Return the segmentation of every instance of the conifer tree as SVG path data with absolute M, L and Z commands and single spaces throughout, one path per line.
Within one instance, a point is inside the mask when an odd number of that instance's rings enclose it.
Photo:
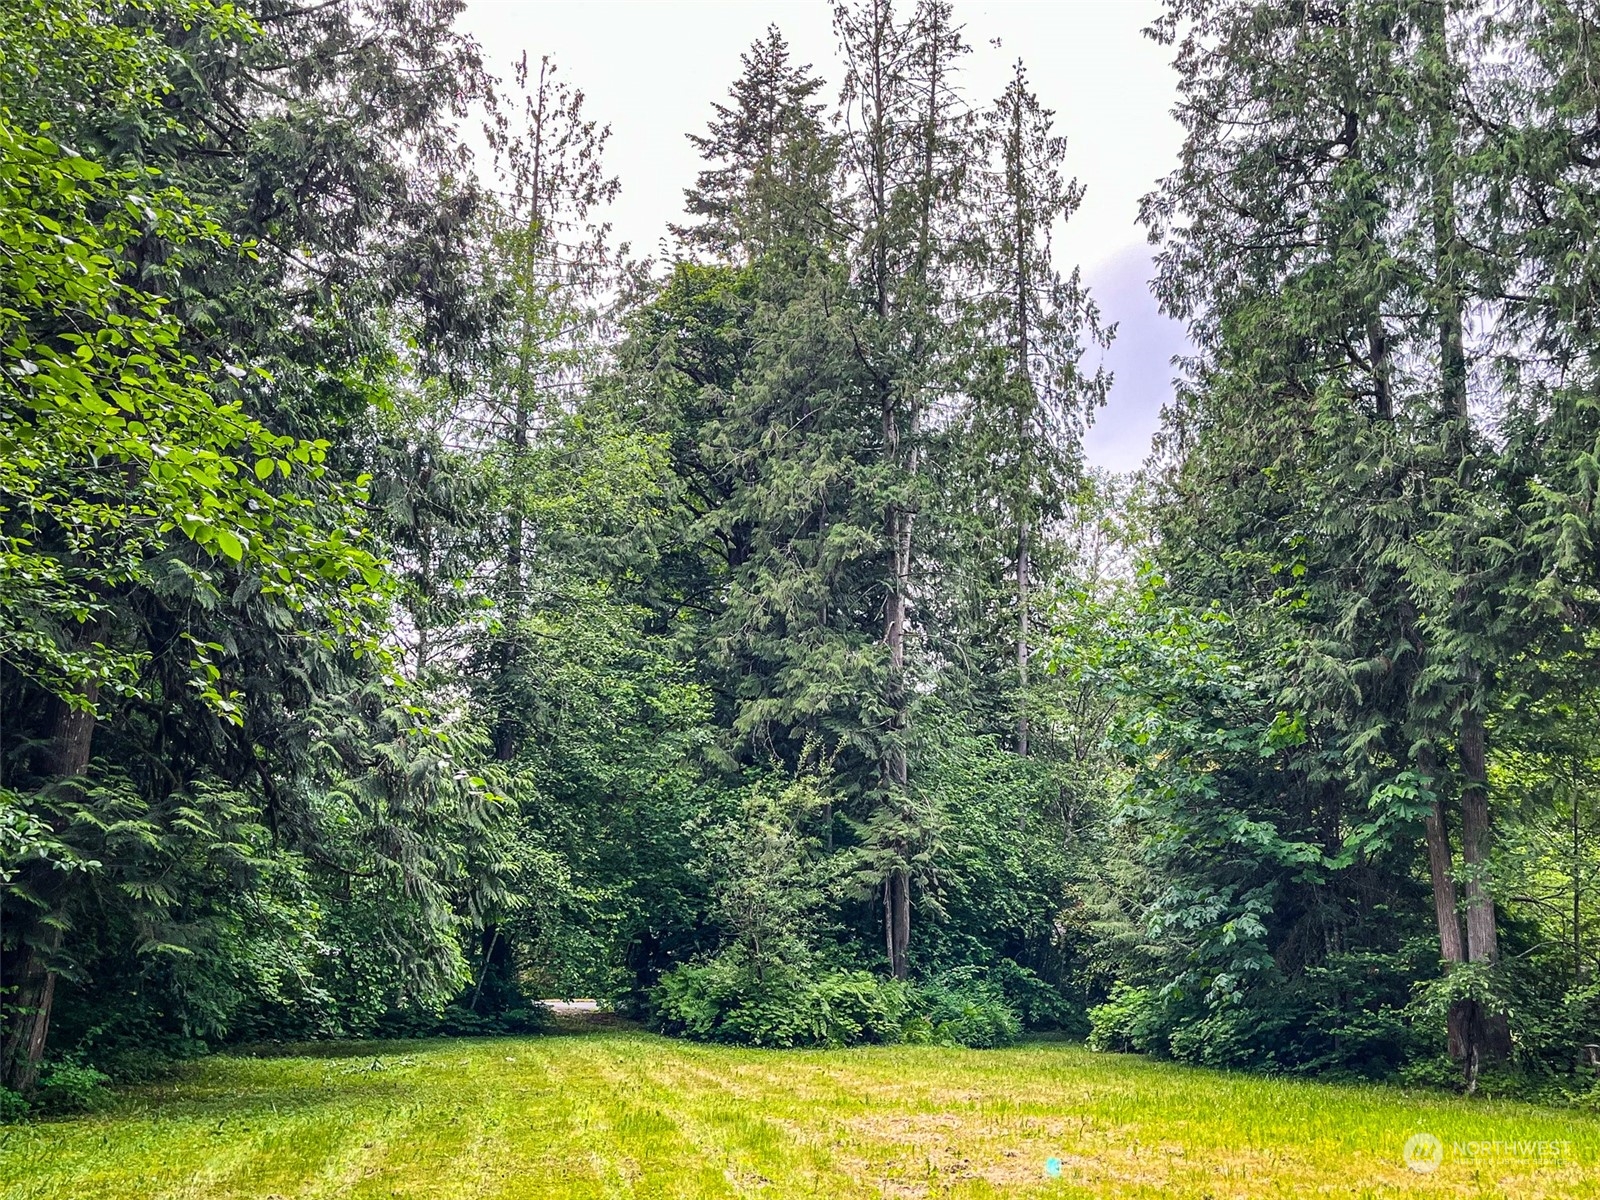
M 914 596 L 918 587 L 915 527 L 925 492 L 923 457 L 933 403 L 952 391 L 955 338 L 954 224 L 964 201 L 971 155 L 970 118 L 956 88 L 959 60 L 967 49 L 948 2 L 924 0 L 903 20 L 890 0 L 865 0 L 835 9 L 835 26 L 847 64 L 842 93 L 847 212 L 855 234 L 850 251 L 852 276 L 864 312 L 851 335 L 854 353 L 878 407 L 880 451 L 873 482 L 883 506 L 883 534 L 888 570 L 884 584 L 883 635 L 888 664 L 878 713 L 881 769 L 880 800 L 868 819 L 869 871 L 882 877 L 886 945 L 892 975 L 904 978 L 909 969 L 912 874 L 920 845 L 927 841 L 927 820 L 911 789 L 912 677 L 916 669 Z
M 1517 321 L 1519 246 L 1505 214 L 1519 168 L 1493 149 L 1494 129 L 1476 105 L 1498 75 L 1505 28 L 1472 3 L 1353 4 L 1301 11 L 1260 3 L 1175 0 L 1156 33 L 1177 43 L 1187 137 L 1181 168 L 1145 203 L 1145 219 L 1164 240 L 1157 291 L 1170 312 L 1187 317 L 1201 356 L 1169 429 L 1184 462 L 1177 475 L 1170 529 L 1193 541 L 1185 566 L 1212 596 L 1228 590 L 1306 630 L 1286 694 L 1297 704 L 1333 713 L 1354 804 L 1376 815 L 1365 831 L 1394 837 L 1422 825 L 1443 961 L 1475 963 L 1450 1010 L 1451 1045 L 1473 1079 L 1481 1057 L 1509 1052 L 1505 1019 L 1490 983 L 1499 955 L 1490 861 L 1488 717 L 1495 705 L 1498 665 L 1546 625 L 1517 595 L 1516 572 L 1496 549 L 1514 535 L 1506 488 L 1496 479 L 1491 426 L 1519 405 L 1500 380 L 1531 348 L 1493 338 Z
M 488 345 L 484 402 L 490 434 L 498 444 L 498 491 L 503 514 L 505 549 L 494 594 L 496 634 L 485 651 L 492 664 L 486 699 L 488 709 L 496 714 L 495 751 L 504 762 L 514 758 L 526 733 L 526 706 L 519 701 L 528 618 L 540 599 L 532 556 L 537 501 L 535 441 L 541 430 L 554 428 L 597 363 L 600 296 L 616 272 L 604 227 L 592 215 L 617 195 L 618 181 L 604 172 L 603 153 L 610 131 L 584 116 L 584 95 L 559 80 L 556 65 L 546 56 L 533 74 L 525 54 L 515 70 L 521 112 L 498 115 L 490 132 L 508 191 L 495 217 L 489 283 L 500 301 L 500 316 Z
M 940 455 L 953 493 L 944 501 L 950 523 L 972 527 L 948 553 L 955 568 L 981 596 L 980 608 L 1006 604 L 995 579 L 980 579 L 990 569 L 1009 578 L 1015 693 L 1011 723 L 1015 747 L 1024 757 L 1029 753 L 1029 694 L 1036 570 L 1056 567 L 1047 554 L 1053 525 L 1061 520 L 1081 470 L 1081 436 L 1096 407 L 1103 403 L 1110 380 L 1102 369 L 1086 370 L 1082 362 L 1086 349 L 1110 341 L 1076 268 L 1064 275 L 1052 259 L 1052 234 L 1078 208 L 1084 189 L 1060 173 L 1067 142 L 1053 132 L 1053 114 L 1039 105 L 1020 59 L 1005 90 L 983 114 L 970 190 L 977 202 L 961 235 L 970 274 L 963 286 L 966 393 L 942 434 Z M 999 661 L 983 656 L 989 670 L 1004 670 Z M 964 614 L 954 624 L 982 619 Z
M 792 65 L 789 46 L 775 24 L 741 56 L 742 72 L 731 88 L 728 104 L 714 103 L 715 116 L 704 133 L 688 136 L 707 164 L 685 195 L 685 211 L 697 223 L 671 227 L 687 247 L 730 261 L 750 262 L 782 245 L 821 245 L 832 233 L 833 140 L 824 127 L 821 102 L 813 99 L 824 84 L 807 65 Z
M 803 68 L 787 67 L 787 48 L 775 29 L 744 58 L 745 72 L 733 87 L 738 123 L 721 114 L 700 145 L 716 165 L 703 174 L 700 187 L 719 189 L 722 223 L 702 225 L 702 236 L 745 262 L 736 279 L 748 303 L 740 328 L 742 359 L 738 373 L 711 394 L 699 436 L 701 460 L 716 479 L 717 505 L 705 512 L 697 528 L 727 548 L 727 590 L 712 632 L 718 655 L 733 674 L 734 726 L 753 761 L 776 759 L 795 770 L 825 770 L 846 796 L 861 790 L 874 745 L 863 698 L 874 694 L 880 669 L 871 634 L 871 580 L 877 567 L 864 481 L 873 463 L 872 424 L 863 413 L 861 376 L 848 345 L 850 298 L 841 259 L 842 237 L 834 191 L 838 146 L 810 99 L 821 85 Z M 756 100 L 775 72 L 784 81 L 775 102 Z

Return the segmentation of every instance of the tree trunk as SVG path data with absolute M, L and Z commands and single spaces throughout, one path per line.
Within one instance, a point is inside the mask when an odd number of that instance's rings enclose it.
M 1465 961 L 1465 946 L 1460 919 L 1458 899 L 1453 870 L 1453 859 L 1443 802 L 1436 797 L 1425 820 L 1427 849 L 1441 955 L 1444 961 L 1454 963 Z M 1435 785 L 1436 769 L 1432 747 L 1423 747 L 1418 754 L 1419 768 L 1431 787 Z
M 82 774 L 88 766 L 97 717 L 94 707 L 98 696 L 97 684 L 91 682 L 85 685 L 81 693 L 86 706 L 81 708 L 59 701 L 52 738 L 50 756 L 52 769 L 59 778 L 70 779 Z
M 1582 965 L 1582 909 L 1583 887 L 1582 883 L 1584 872 L 1580 818 L 1580 794 L 1575 785 L 1572 789 L 1572 817 L 1571 822 L 1572 844 L 1572 874 L 1573 982 L 1574 989 L 1582 986 L 1584 975 Z
M 477 1014 L 495 1013 L 503 1010 L 515 986 L 510 942 L 503 938 L 501 926 L 496 922 L 484 926 L 480 932 L 480 942 L 482 946 L 482 960 L 477 980 L 467 1008 Z
M 1481 716 L 1469 707 L 1463 716 L 1459 747 L 1465 778 L 1462 796 L 1462 846 L 1465 871 L 1467 959 L 1473 962 L 1494 962 L 1498 956 L 1494 903 L 1484 878 L 1489 838 L 1489 816 L 1486 791 L 1485 735 Z
M 1369 355 L 1373 378 L 1375 409 L 1377 419 L 1386 422 L 1393 421 L 1394 414 L 1389 375 L 1390 371 L 1389 363 L 1387 331 L 1383 321 L 1379 315 L 1375 314 L 1369 318 L 1367 328 Z
M 1441 958 L 1447 965 L 1446 970 L 1466 959 L 1450 840 L 1444 803 L 1436 796 L 1425 820 L 1426 840 Z M 1470 1047 L 1473 1015 L 1463 1003 L 1452 1004 L 1447 1019 L 1448 1053 L 1457 1061 L 1465 1061 Z M 1418 750 L 1418 766 L 1431 791 L 1436 785 L 1437 773 L 1435 756 L 1432 746 L 1425 746 Z
M 54 961 L 63 946 L 62 926 L 35 920 L 33 931 L 20 934 L 13 969 L 15 996 L 6 1017 L 3 1043 L 0 1047 L 0 1083 L 26 1096 L 34 1091 L 47 1046 L 50 1023 L 58 976 Z M 69 780 L 83 774 L 89 764 L 96 721 L 97 685 L 90 681 L 82 690 L 83 708 L 59 701 L 49 753 L 49 761 L 58 781 Z
M 1469 703 L 1463 711 L 1459 750 L 1465 777 L 1462 795 L 1462 845 L 1465 870 L 1467 957 L 1469 962 L 1494 964 L 1498 959 L 1495 905 L 1485 876 L 1490 838 L 1490 820 L 1487 794 L 1486 737 L 1482 716 L 1475 705 Z M 1508 1016 L 1502 1011 L 1482 1010 L 1475 1025 L 1475 1049 L 1490 1061 L 1502 1061 L 1511 1055 L 1511 1043 Z M 1476 1063 L 1469 1061 L 1470 1070 Z
M 1017 753 L 1025 758 L 1029 753 L 1029 735 L 1028 702 L 1030 639 L 1029 598 L 1030 553 L 1027 515 L 1025 511 L 1019 514 L 1019 542 L 1017 560 L 1017 591 L 1019 612 L 1016 654 L 1019 684 L 1017 731 Z
M 905 868 L 895 868 L 885 882 L 885 910 L 886 944 L 892 978 L 903 980 L 908 977 L 908 957 L 910 930 L 910 910 L 909 877 Z
M 48 932 L 45 953 L 27 941 L 22 942 L 16 955 L 15 994 L 8 1023 L 10 1027 L 0 1054 L 0 1084 L 25 1096 L 31 1096 L 36 1089 L 40 1067 L 45 1053 L 57 979 L 57 972 L 49 967 L 48 958 L 61 947 L 61 931 L 55 929 Z
M 897 502 L 891 510 L 889 524 L 892 546 L 893 581 L 886 606 L 885 640 L 890 654 L 890 725 L 884 764 L 884 780 L 894 804 L 903 801 L 909 777 L 905 738 L 909 723 L 904 671 L 909 579 L 911 566 L 913 514 Z M 904 865 L 893 868 L 885 884 L 886 934 L 891 973 L 897 979 L 907 978 L 910 925 L 909 877 Z M 885 449 L 896 455 L 900 440 L 893 399 L 886 393 L 882 409 Z M 909 432 L 913 441 L 906 459 L 906 475 L 914 478 L 918 468 L 916 413 L 913 409 Z M 901 843 L 891 848 L 902 856 L 909 852 L 909 847 Z

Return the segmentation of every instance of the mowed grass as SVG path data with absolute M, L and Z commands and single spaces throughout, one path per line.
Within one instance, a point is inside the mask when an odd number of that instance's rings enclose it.
M 0 1129 L 0 1197 L 4 1200 L 371 1197 L 578 1200 L 593 1197 L 1391 1197 L 1600 1197 L 1600 1118 L 1524 1105 L 1208 1072 L 1041 1041 L 997 1052 L 899 1046 L 840 1051 L 756 1052 L 680 1043 L 622 1027 L 517 1039 L 322 1046 L 274 1058 L 217 1057 L 197 1065 L 175 1082 L 125 1091 L 111 1110 L 86 1117 Z M 1406 1168 L 1401 1148 L 1418 1131 L 1444 1142 L 1444 1163 L 1430 1176 Z M 1507 1144 L 1469 1158 L 1467 1142 Z

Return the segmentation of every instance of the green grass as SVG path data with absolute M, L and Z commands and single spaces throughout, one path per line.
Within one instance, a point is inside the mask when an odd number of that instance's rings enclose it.
M 1600 1118 L 1519 1104 L 1213 1073 L 1042 1041 L 998 1052 L 897 1046 L 844 1051 L 758 1052 L 686 1044 L 627 1029 L 600 1029 L 538 1038 L 318 1047 L 276 1058 L 217 1057 L 194 1066 L 178 1081 L 124 1091 L 112 1109 L 91 1116 L 0 1129 L 0 1198 L 7 1200 L 372 1197 L 573 1200 L 592 1197 L 1297 1197 L 1301 1196 L 1600 1197 Z M 1444 1164 L 1432 1175 L 1415 1174 L 1402 1161 L 1402 1145 L 1419 1130 L 1436 1134 L 1446 1146 Z M 1562 1142 L 1543 1160 L 1510 1149 L 1469 1161 L 1452 1142 Z M 1045 1175 L 1051 1157 L 1061 1160 L 1060 1178 Z

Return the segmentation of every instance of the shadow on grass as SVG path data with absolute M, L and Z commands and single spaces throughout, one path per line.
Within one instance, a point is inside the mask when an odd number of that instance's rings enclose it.
M 352 1060 L 377 1059 L 437 1051 L 453 1047 L 470 1048 L 534 1041 L 549 1037 L 622 1032 L 649 1032 L 643 1024 L 610 1012 L 553 1014 L 547 1026 L 537 1031 L 470 1035 L 432 1034 L 423 1036 L 376 1039 L 341 1039 L 295 1042 L 264 1042 L 244 1043 L 220 1049 L 212 1058 Z M 191 1070 L 205 1060 L 201 1059 L 179 1069 Z
M 287 1116 L 327 1114 L 348 1115 L 356 1108 L 387 1108 L 405 1103 L 421 1090 L 404 1079 L 364 1082 L 359 1090 L 324 1082 L 300 1081 L 271 1086 L 221 1087 L 197 1095 L 192 1081 L 129 1085 L 113 1088 L 111 1100 L 86 1112 L 43 1116 L 0 1128 L 0 1150 L 4 1149 L 7 1134 L 47 1133 L 57 1129 L 65 1131 L 101 1122 L 145 1121 L 157 1126 L 169 1123 L 213 1127 L 203 1132 L 219 1138 L 251 1127 L 255 1121 L 274 1122 Z M 182 1136 L 198 1136 L 191 1131 Z

